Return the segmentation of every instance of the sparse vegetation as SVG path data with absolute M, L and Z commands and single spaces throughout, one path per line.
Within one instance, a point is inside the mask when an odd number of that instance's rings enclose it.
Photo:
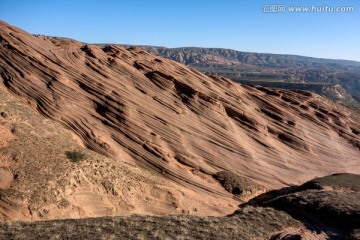
M 86 160 L 86 158 L 87 158 L 85 153 L 84 153 L 80 150 L 74 150 L 70 151 L 67 151 L 65 154 L 66 156 L 71 162 L 76 163 L 80 162 L 84 160 Z
M 0 112 L 6 113 L 7 118 L 2 118 L 2 124 L 8 128 L 15 137 L 4 147 L 0 148 L 0 154 L 6 161 L 13 175 L 13 179 L 9 188 L 2 191 L 1 196 L 4 199 L 9 199 L 20 202 L 25 201 L 28 203 L 28 209 L 32 209 L 33 216 L 40 215 L 36 213 L 46 201 L 47 204 L 55 203 L 64 193 L 69 184 L 66 175 L 71 173 L 72 169 L 69 168 L 69 162 L 64 153 L 66 149 L 70 149 L 77 143 L 71 136 L 71 134 L 58 124 L 49 121 L 34 112 L 30 107 L 19 101 L 15 101 L 13 97 L 1 87 L 0 92 Z M 7 218 L 5 215 L 0 215 L 0 221 Z
M 118 196 L 118 192 L 116 191 L 114 186 L 113 183 L 112 183 L 109 181 L 104 181 L 102 184 L 102 185 L 106 191 L 108 193 L 113 195 L 114 196 Z
M 292 193 L 276 196 L 271 200 L 267 201 L 263 206 L 269 206 L 286 212 L 296 219 L 307 222 L 311 224 L 321 222 L 322 225 L 326 224 L 340 231 L 339 240 L 346 236 L 353 236 L 358 235 L 360 228 L 360 191 L 359 187 L 360 175 L 352 174 L 334 174 L 320 178 L 316 178 L 295 189 Z M 348 238 L 351 239 L 359 239 L 357 238 Z
M 340 189 L 354 191 L 360 192 L 360 175 L 347 173 L 345 174 L 335 174 L 327 176 L 320 178 L 316 178 L 304 184 L 301 188 L 306 189 L 322 189 L 325 187 L 330 187 L 334 189 Z
M 305 191 L 287 195 L 280 197 L 268 202 L 266 205 L 276 208 L 276 209 L 285 211 L 295 218 L 307 222 L 320 222 L 336 228 L 337 229 L 341 229 L 345 235 L 358 229 L 360 229 L 360 193 L 326 191 L 311 190 Z
M 35 222 L 13 222 L 0 224 L 0 239 L 269 239 L 273 233 L 280 231 L 287 227 L 300 227 L 303 225 L 283 212 L 274 210 L 270 208 L 252 207 L 246 207 L 233 216 L 225 217 L 211 217 L 177 216 L 141 216 L 137 215 L 117 217 L 110 217 L 79 219 L 75 219 Z
M 240 176 L 230 171 L 222 171 L 215 174 L 214 177 L 216 179 L 220 182 L 225 189 L 227 191 L 235 195 L 249 195 L 255 193 L 260 190 L 261 190 L 265 188 L 255 183 L 246 177 Z
M 58 202 L 58 206 L 61 208 L 65 208 L 70 205 L 69 201 L 68 201 L 64 198 L 63 198 Z

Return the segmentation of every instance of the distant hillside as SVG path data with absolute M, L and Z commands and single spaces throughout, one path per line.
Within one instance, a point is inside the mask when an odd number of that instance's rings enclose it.
M 253 85 L 260 85 L 266 87 L 280 88 L 284 89 L 295 90 L 302 90 L 314 92 L 320 95 L 326 96 L 328 98 L 336 102 L 355 109 L 360 109 L 360 105 L 358 100 L 354 99 L 352 95 L 341 86 L 341 84 L 335 83 L 332 84 L 328 83 L 310 83 L 312 82 L 306 83 L 287 82 L 271 81 L 265 81 L 243 80 L 238 80 L 236 81 L 242 84 Z
M 208 75 L 222 75 L 237 80 L 246 78 L 263 80 L 274 79 L 290 82 L 314 82 L 339 83 L 348 91 L 358 99 L 360 95 L 360 62 L 343 60 L 336 60 L 316 58 L 291 55 L 269 54 L 259 53 L 243 52 L 229 49 L 213 48 L 171 48 L 147 46 L 140 47 L 150 53 L 180 62 L 181 63 L 192 67 Z
M 193 47 L 175 48 L 171 48 L 147 46 L 140 46 L 144 49 L 151 53 L 173 59 L 187 65 L 209 62 L 221 64 L 237 63 L 250 64 L 256 66 L 275 68 L 315 68 L 325 70 L 348 70 L 353 69 L 360 70 L 360 62 L 344 60 L 339 60 L 316 58 L 293 55 L 275 54 L 244 52 L 229 49 L 215 48 L 197 48 Z

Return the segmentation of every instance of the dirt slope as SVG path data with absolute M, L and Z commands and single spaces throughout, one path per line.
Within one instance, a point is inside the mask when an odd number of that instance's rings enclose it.
M 347 110 L 315 94 L 258 87 L 246 87 L 221 77 L 209 77 L 173 61 L 154 56 L 136 48 L 127 49 L 113 46 L 102 47 L 71 41 L 57 40 L 34 36 L 0 21 L 0 74 L 4 87 L 25 101 L 43 115 L 62 124 L 76 134 L 85 146 L 99 153 L 109 156 L 116 162 L 123 161 L 137 165 L 177 184 L 185 190 L 194 191 L 209 202 L 221 202 L 232 201 L 232 195 L 228 193 L 211 176 L 220 170 L 231 170 L 269 188 L 274 188 L 301 183 L 314 177 L 336 172 L 360 173 L 359 124 L 352 120 Z
M 225 201 L 217 201 L 200 196 L 194 192 L 178 187 L 147 171 L 123 162 L 111 159 L 82 147 L 71 132 L 60 125 L 35 113 L 27 104 L 17 100 L 4 89 L 0 87 L 0 210 L 0 221 L 61 219 L 62 218 L 78 218 L 102 216 L 110 216 L 134 214 L 186 214 L 190 213 L 194 215 L 222 215 L 232 213 L 238 202 L 230 198 Z M 84 156 L 81 158 L 73 156 Z M 82 153 L 77 155 L 73 153 Z

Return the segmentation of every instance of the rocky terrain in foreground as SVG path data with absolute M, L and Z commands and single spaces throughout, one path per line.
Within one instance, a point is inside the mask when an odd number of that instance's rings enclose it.
M 273 240 L 300 239 L 360 239 L 360 224 L 359 219 L 360 207 L 358 199 L 360 182 L 360 175 L 348 174 L 337 174 L 321 178 L 317 178 L 298 187 L 294 187 L 291 193 L 286 193 L 279 191 L 277 195 L 272 195 L 267 201 L 248 204 L 232 215 L 221 217 L 199 217 L 182 215 L 178 216 L 147 216 L 135 215 L 123 217 L 110 217 L 32 222 L 10 222 L 0 224 L 0 239 L 62 239 L 67 238 L 104 239 L 243 239 L 269 239 Z

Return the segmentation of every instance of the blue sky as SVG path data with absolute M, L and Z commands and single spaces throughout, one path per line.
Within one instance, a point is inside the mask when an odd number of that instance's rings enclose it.
M 243 51 L 273 53 L 290 54 L 328 58 L 355 60 L 360 61 L 360 0 L 329 0 L 325 1 L 305 0 L 209 0 L 205 1 L 187 0 L 158 0 L 150 1 L 130 0 L 126 1 L 116 0 L 87 1 L 79 0 L 31 0 L 0 0 L 0 19 L 25 30 L 31 33 L 38 33 L 47 35 L 68 37 L 91 43 L 118 43 L 175 47 L 184 47 L 188 46 L 229 48 Z M 283 4 L 287 7 L 292 6 L 354 6 L 354 12 L 348 13 L 296 13 L 287 11 L 283 13 L 266 13 L 262 12 L 263 5 L 276 5 Z

